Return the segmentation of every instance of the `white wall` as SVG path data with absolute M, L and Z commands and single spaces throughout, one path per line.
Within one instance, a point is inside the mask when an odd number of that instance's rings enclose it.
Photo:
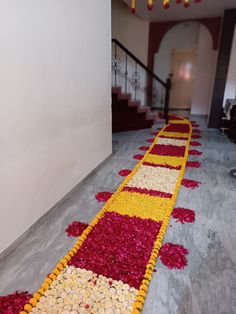
M 131 14 L 128 6 L 121 0 L 112 0 L 112 37 L 118 40 L 141 60 L 147 66 L 148 53 L 149 31 L 149 22 L 142 20 L 136 15 Z
M 95 1 L 71 0 L 2 0 L 0 4 L 0 84 L 1 88 L 0 99 L 0 228 L 0 252 L 4 249 L 87 175 L 93 169 L 112 152 L 111 139 L 110 62 L 111 47 L 110 45 L 111 33 L 110 21 L 111 9 L 109 0 Z
M 210 33 L 206 27 L 200 24 L 199 32 L 198 36 L 197 55 L 196 74 L 193 93 L 192 99 L 191 114 L 202 115 L 208 115 L 209 113 L 210 107 L 213 88 L 213 83 L 216 69 L 217 51 L 212 49 L 212 37 Z
M 236 90 L 236 28 L 235 26 L 234 36 L 231 51 L 231 55 L 230 59 L 229 68 L 227 76 L 226 86 L 224 96 L 224 100 L 222 105 L 224 106 L 227 98 L 235 98 Z
M 148 54 L 149 28 L 149 22 L 141 20 L 137 15 L 132 15 L 128 6 L 124 4 L 123 0 L 112 0 L 112 37 L 119 40 L 125 47 L 129 50 L 142 62 L 147 66 Z M 127 61 L 127 69 L 128 73 L 127 86 L 125 83 L 125 78 L 124 74 L 126 71 L 126 56 L 120 48 L 117 48 L 117 54 L 121 62 L 120 65 L 120 72 L 118 73 L 115 82 L 115 76 L 113 71 L 112 80 L 112 85 L 121 87 L 123 92 L 130 93 L 133 99 L 135 99 L 135 91 L 134 86 L 132 83 L 132 74 L 136 71 L 135 64 L 132 59 L 128 58 Z M 138 65 L 137 71 L 140 75 L 140 85 L 136 92 L 136 99 L 140 101 L 142 106 L 146 104 L 146 71 L 139 66 Z M 112 54 L 115 55 L 114 44 Z

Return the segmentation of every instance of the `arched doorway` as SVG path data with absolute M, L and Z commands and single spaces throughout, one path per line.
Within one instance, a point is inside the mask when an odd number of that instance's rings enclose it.
M 176 24 L 167 31 L 161 40 L 159 49 L 154 56 L 154 71 L 158 76 L 164 80 L 170 73 L 174 73 L 172 78 L 173 84 L 170 99 L 170 109 L 187 109 L 193 114 L 208 115 L 209 111 L 216 60 L 216 52 L 213 48 L 212 36 L 208 29 L 202 23 L 195 21 Z M 153 90 L 155 100 L 154 107 L 162 107 L 162 92 L 158 87 L 154 85 Z

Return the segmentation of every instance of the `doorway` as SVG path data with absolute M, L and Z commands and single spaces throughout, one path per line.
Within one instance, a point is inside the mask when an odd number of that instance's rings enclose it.
M 190 110 L 191 108 L 193 91 L 196 68 L 197 54 L 196 49 L 172 49 L 171 54 L 171 72 L 173 76 L 172 79 L 172 87 L 170 95 L 170 109 L 175 109 Z

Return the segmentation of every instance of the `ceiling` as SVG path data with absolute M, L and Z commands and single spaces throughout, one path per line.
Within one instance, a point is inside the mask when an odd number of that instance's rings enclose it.
M 151 12 L 147 10 L 147 0 L 136 0 L 136 14 L 141 18 L 145 20 L 152 21 L 163 21 L 180 20 L 201 18 L 208 17 L 213 17 L 222 16 L 225 9 L 229 9 L 236 8 L 236 0 L 203 0 L 199 4 L 195 4 L 193 0 L 191 0 L 191 6 L 188 8 L 184 8 L 183 4 L 176 4 L 175 0 L 171 0 L 171 6 L 169 9 L 165 10 L 162 5 L 162 0 L 154 0 L 154 8 Z M 130 6 L 130 0 L 123 0 L 126 4 Z

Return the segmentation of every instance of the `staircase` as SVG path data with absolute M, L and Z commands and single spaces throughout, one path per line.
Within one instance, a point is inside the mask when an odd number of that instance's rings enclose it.
M 121 87 L 112 87 L 112 131 L 117 132 L 135 130 L 142 129 L 151 128 L 154 123 L 159 120 L 157 112 L 156 115 L 150 111 L 150 107 L 146 106 L 141 106 L 139 101 L 131 101 L 131 94 L 122 93 Z
M 164 107 L 159 108 L 162 112 L 162 116 L 166 119 L 166 123 L 168 123 L 168 117 L 169 95 L 171 87 L 171 81 L 169 77 L 165 82 L 158 77 L 131 52 L 116 39 L 112 39 L 112 119 L 112 128 L 113 132 L 117 132 L 151 128 L 154 123 L 159 120 L 158 113 L 150 112 L 155 102 L 153 94 L 153 82 L 162 88 L 164 99 Z

